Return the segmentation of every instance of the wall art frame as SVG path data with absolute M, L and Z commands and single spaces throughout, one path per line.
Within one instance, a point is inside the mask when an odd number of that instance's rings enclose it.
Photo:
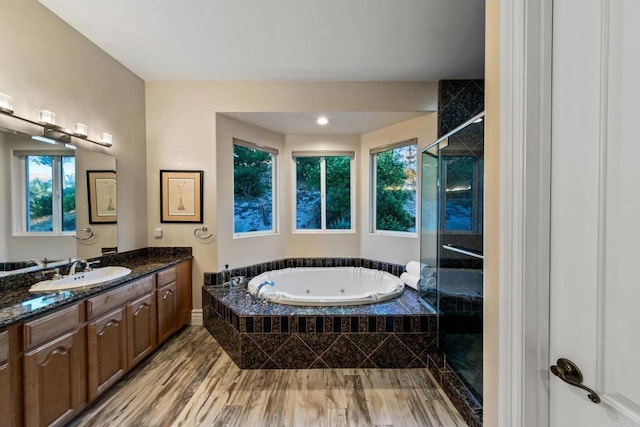
M 193 170 L 160 170 L 160 205 L 161 210 L 160 215 L 161 223 L 203 223 L 203 171 Z

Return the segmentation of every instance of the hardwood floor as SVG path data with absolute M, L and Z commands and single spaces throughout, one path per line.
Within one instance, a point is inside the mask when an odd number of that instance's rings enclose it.
M 463 420 L 426 369 L 320 369 L 298 370 L 240 370 L 202 326 L 189 326 L 168 342 L 69 424 L 75 426 L 354 426 L 467 426 Z

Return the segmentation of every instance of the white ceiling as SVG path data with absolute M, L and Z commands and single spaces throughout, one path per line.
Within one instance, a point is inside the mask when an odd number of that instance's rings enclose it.
M 484 73 L 484 0 L 124 0 L 38 0 L 45 6 L 136 74 L 146 81 L 176 80 L 183 81 L 433 81 L 443 79 L 482 78 Z M 326 112 L 332 122 L 321 129 L 314 120 L 321 113 L 227 113 L 241 120 L 285 134 L 361 134 L 418 116 L 425 112 L 391 113 L 364 113 Z
M 141 0 L 38 0 L 44 5 L 120 62 L 146 81 L 159 80 L 358 81 L 433 81 L 441 79 L 482 78 L 484 65 L 484 0 Z

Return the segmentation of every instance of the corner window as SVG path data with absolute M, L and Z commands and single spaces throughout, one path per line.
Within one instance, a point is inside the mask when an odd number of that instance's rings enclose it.
M 21 201 L 20 208 L 17 213 L 16 230 L 21 233 L 57 233 L 74 232 L 76 228 L 76 219 L 75 156 L 31 152 L 29 153 L 14 153 L 18 161 L 21 178 L 19 186 L 15 191 Z
M 275 167 L 278 151 L 274 149 L 248 142 L 234 139 L 233 151 L 234 165 L 234 234 L 253 233 L 268 233 L 276 231 L 274 216 L 276 203 L 275 198 L 276 167 Z
M 372 172 L 372 232 L 389 232 L 416 233 L 416 167 L 417 139 L 410 140 L 371 150 Z
M 352 163 L 354 152 L 331 152 L 320 155 L 316 152 L 293 152 L 294 164 L 294 175 L 295 200 L 294 207 L 295 231 L 304 231 L 353 230 L 353 187 L 354 183 Z

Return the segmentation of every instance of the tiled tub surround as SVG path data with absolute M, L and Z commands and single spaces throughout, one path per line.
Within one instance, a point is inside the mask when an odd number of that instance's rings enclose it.
M 41 314 L 49 310 L 61 307 L 88 297 L 124 283 L 192 258 L 190 247 L 177 247 L 175 248 L 147 248 L 99 257 L 100 263 L 96 268 L 117 265 L 130 268 L 132 272 L 123 278 L 110 281 L 104 284 L 84 290 L 65 291 L 56 293 L 44 294 L 35 294 L 28 291 L 31 286 L 43 279 L 36 273 L 19 274 L 0 278 L 0 329 L 33 316 Z M 68 266 L 61 268 L 61 273 L 66 274 Z
M 230 278 L 221 273 L 205 273 L 205 286 L 203 290 L 203 314 L 206 327 L 240 368 L 332 368 L 369 367 L 392 368 L 426 367 L 428 354 L 435 350 L 437 319 L 434 311 L 419 299 L 417 292 L 407 288 L 400 297 L 381 303 L 357 306 L 318 307 L 304 306 L 290 306 L 271 303 L 265 306 L 246 298 L 247 292 L 240 287 L 231 289 L 223 284 Z M 229 276 L 253 277 L 266 271 L 295 267 L 361 267 L 382 270 L 398 276 L 404 271 L 404 266 L 358 258 L 289 258 L 230 270 Z
M 426 367 L 429 352 L 434 351 L 437 318 L 434 313 L 420 302 L 416 291 L 408 290 L 396 299 L 382 303 L 359 306 L 328 307 L 288 306 L 271 303 L 265 306 L 245 298 L 246 290 L 239 288 L 207 286 L 203 288 L 203 307 L 204 325 L 239 367 L 245 369 L 284 369 L 372 367 L 389 368 Z

